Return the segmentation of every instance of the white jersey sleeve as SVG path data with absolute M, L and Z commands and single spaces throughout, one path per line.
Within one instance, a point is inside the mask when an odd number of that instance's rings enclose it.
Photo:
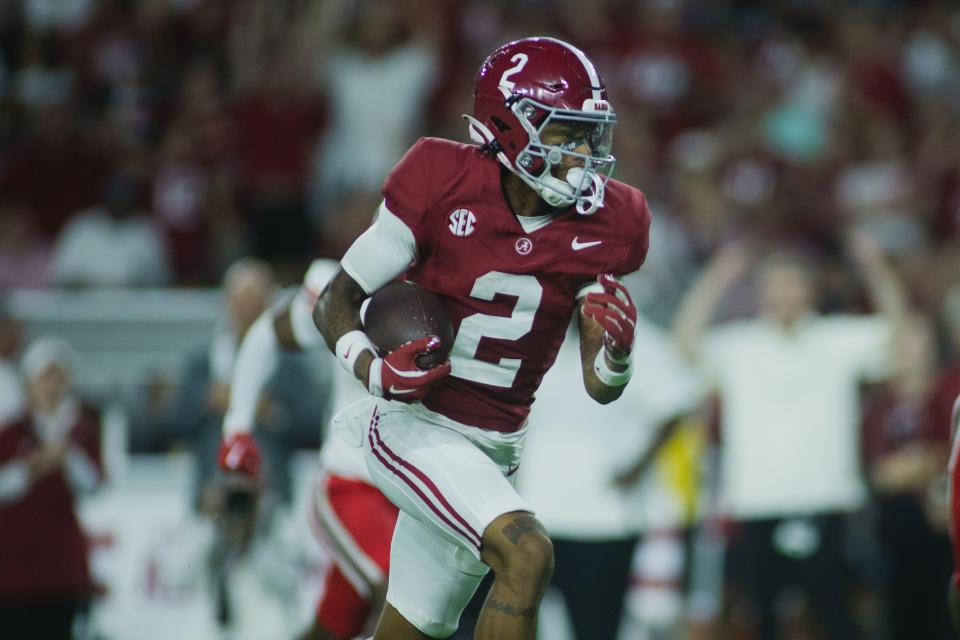
M 380 204 L 376 222 L 353 243 L 344 256 L 340 266 L 369 294 L 391 281 L 405 270 L 418 256 L 415 237 L 409 227 L 386 207 L 385 203 Z

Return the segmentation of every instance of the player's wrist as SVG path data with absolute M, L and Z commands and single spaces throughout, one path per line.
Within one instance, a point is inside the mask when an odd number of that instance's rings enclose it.
M 615 372 L 620 372 L 625 371 L 631 367 L 632 359 L 632 354 L 630 351 L 617 353 L 605 347 L 601 351 L 608 367 Z
M 383 358 L 376 357 L 369 360 L 367 364 L 367 372 L 366 376 L 360 379 L 365 381 L 366 387 L 371 394 L 377 397 L 384 397 L 382 376 L 383 370 Z
M 343 334 L 336 342 L 334 350 L 339 364 L 348 372 L 361 380 L 366 379 L 362 368 L 358 366 L 358 362 L 362 365 L 363 360 L 367 362 L 378 354 L 375 346 L 364 331 L 357 329 Z
M 357 379 L 361 381 L 365 386 L 369 386 L 369 378 L 372 367 L 375 361 L 379 359 L 372 352 L 364 351 L 357 360 L 355 364 L 353 373 Z
M 594 361 L 594 372 L 598 380 L 605 385 L 611 387 L 622 387 L 628 383 L 632 375 L 633 369 L 632 360 L 629 360 L 625 363 L 612 363 L 608 362 L 608 356 L 606 348 L 598 351 Z

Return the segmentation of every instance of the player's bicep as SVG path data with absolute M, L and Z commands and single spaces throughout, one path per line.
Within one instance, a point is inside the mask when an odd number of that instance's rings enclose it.
M 385 204 L 381 204 L 376 222 L 359 237 L 350 247 L 341 261 L 341 267 L 368 295 L 394 279 L 406 270 L 411 263 L 417 260 L 418 256 L 416 239 L 410 228 L 387 208 Z
M 313 321 L 317 330 L 321 333 L 328 347 L 333 350 L 337 340 L 346 333 L 353 330 L 362 329 L 360 311 L 363 301 L 368 296 L 363 288 L 351 275 L 341 268 L 333 277 L 320 294 L 313 310 Z

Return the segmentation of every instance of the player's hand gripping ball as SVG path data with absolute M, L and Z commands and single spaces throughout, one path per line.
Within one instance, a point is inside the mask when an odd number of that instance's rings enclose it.
M 389 284 L 374 292 L 364 316 L 364 330 L 382 355 L 371 363 L 370 389 L 372 393 L 390 399 L 411 402 L 422 399 L 433 385 L 450 373 L 449 353 L 454 339 L 452 325 L 441 301 L 432 293 L 416 283 L 402 281 Z
M 633 346 L 635 329 L 638 312 L 625 286 L 610 274 L 603 274 L 598 277 L 598 281 L 604 289 L 604 293 L 587 293 L 582 309 L 583 314 L 596 320 L 604 329 L 604 345 L 610 359 L 615 362 L 626 362 L 630 357 Z
M 436 336 L 428 336 L 405 344 L 381 358 L 375 359 L 370 367 L 380 365 L 380 395 L 385 398 L 408 402 L 416 401 L 422 399 L 433 385 L 449 374 L 451 369 L 450 361 L 446 360 L 425 370 L 417 364 L 418 359 L 430 356 L 441 351 L 442 341 Z

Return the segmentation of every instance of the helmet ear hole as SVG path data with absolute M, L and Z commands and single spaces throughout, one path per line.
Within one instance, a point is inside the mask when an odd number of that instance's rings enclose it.
M 500 118 L 494 115 L 490 119 L 500 132 L 504 132 L 509 130 L 510 126 L 504 121 Z

